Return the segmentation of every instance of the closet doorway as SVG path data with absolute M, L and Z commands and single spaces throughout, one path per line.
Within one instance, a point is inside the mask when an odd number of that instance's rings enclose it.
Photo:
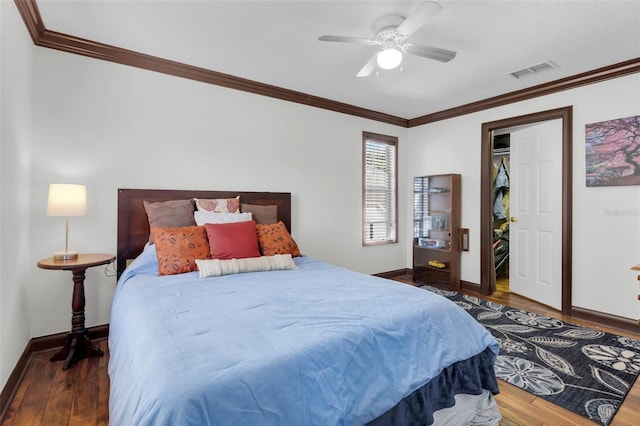
M 556 309 L 561 310 L 561 242 L 561 217 L 562 195 L 561 189 L 562 157 L 562 121 L 557 119 L 494 131 L 494 168 L 493 193 L 494 259 L 497 291 L 512 292 Z
M 497 280 L 502 286 L 511 280 L 512 287 L 519 284 L 519 293 L 548 305 L 561 309 L 563 313 L 569 313 L 571 306 L 571 145 L 572 108 L 569 107 L 482 124 L 481 222 L 481 283 L 480 290 L 484 295 L 495 292 Z M 554 150 L 558 163 L 557 176 L 529 170 L 527 160 L 521 155 L 529 155 L 526 145 L 528 140 L 535 136 L 537 129 L 554 128 L 553 123 L 541 124 L 556 119 L 555 133 L 561 133 L 561 141 L 540 151 L 544 154 Z M 561 204 L 561 212 L 557 209 L 555 229 L 547 229 L 546 219 L 543 215 L 536 218 L 522 207 L 532 207 L 531 211 L 545 210 L 550 205 L 533 206 L 537 201 L 533 194 L 542 185 L 549 189 L 555 188 L 556 196 L 555 205 Z M 539 274 L 547 267 L 548 259 L 555 259 L 555 271 L 549 264 L 547 274 L 554 273 L 557 294 L 553 295 L 548 285 L 551 275 L 546 277 Z M 513 170 L 513 150 L 514 137 L 520 149 L 515 153 L 520 169 Z M 512 208 L 510 203 L 516 195 L 511 187 L 515 183 L 519 188 L 521 197 Z M 538 237 L 553 234 L 557 237 L 555 242 Z M 552 248 L 556 250 L 555 256 L 544 259 L 540 254 L 549 255 Z M 535 226 L 540 226 L 540 231 L 528 234 Z M 522 223 L 514 213 L 519 207 Z M 527 181 L 527 176 L 536 180 L 534 185 Z M 527 240 L 531 235 L 536 235 L 536 242 Z M 513 171 L 521 178 L 513 180 Z M 540 249 L 545 242 L 549 247 Z M 535 280 L 525 281 L 535 275 Z M 514 273 L 512 280 L 507 279 Z M 531 220 L 538 220 L 538 225 Z
M 497 129 L 493 132 L 493 171 L 493 239 L 494 265 L 496 280 L 496 290 L 505 293 L 510 291 L 509 283 L 510 241 L 510 209 L 511 181 L 510 152 L 511 142 L 510 138 L 513 128 Z

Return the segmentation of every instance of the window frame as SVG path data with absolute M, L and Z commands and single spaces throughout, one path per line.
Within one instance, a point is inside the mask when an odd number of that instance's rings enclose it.
M 363 132 L 362 135 L 362 230 L 362 246 L 374 246 L 384 244 L 393 244 L 398 243 L 398 141 L 398 137 L 368 132 Z M 386 222 L 386 230 L 387 238 L 380 240 L 373 240 L 368 237 L 370 230 L 367 225 L 368 221 L 367 208 L 367 195 L 369 192 L 367 188 L 367 142 L 369 141 L 380 144 L 384 144 L 392 147 L 394 156 L 392 165 L 393 169 L 392 183 L 390 184 L 391 198 L 390 202 L 392 203 L 391 210 L 392 218 Z

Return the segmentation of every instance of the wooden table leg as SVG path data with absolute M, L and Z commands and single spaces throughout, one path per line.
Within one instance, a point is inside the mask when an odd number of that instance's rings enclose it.
M 74 364 L 82 359 L 97 356 L 103 356 L 104 352 L 92 344 L 92 343 L 85 330 L 84 334 L 69 333 L 63 347 L 50 358 L 50 361 L 64 361 L 63 370 L 66 370 Z
M 51 357 L 50 361 L 59 361 L 64 360 L 63 370 L 67 370 L 72 365 L 76 362 L 84 358 L 96 356 L 103 356 L 104 354 L 101 350 L 94 346 L 88 336 L 85 326 L 85 314 L 84 310 L 85 306 L 84 281 L 86 268 L 73 270 L 73 278 L 74 286 L 72 304 L 72 330 L 68 335 L 64 345 L 58 352 Z

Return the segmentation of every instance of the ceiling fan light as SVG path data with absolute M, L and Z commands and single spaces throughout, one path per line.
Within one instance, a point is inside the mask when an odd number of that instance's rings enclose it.
M 379 67 L 385 69 L 392 69 L 398 67 L 402 61 L 402 53 L 398 50 L 394 48 L 387 48 L 380 52 L 377 56 L 377 62 Z

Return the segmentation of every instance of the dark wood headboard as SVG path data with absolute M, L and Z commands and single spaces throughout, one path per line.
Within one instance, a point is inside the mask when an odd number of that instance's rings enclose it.
M 118 279 L 124 271 L 128 260 L 133 259 L 139 255 L 148 241 L 150 231 L 146 212 L 143 204 L 144 200 L 152 202 L 198 198 L 229 198 L 240 196 L 241 204 L 268 205 L 277 205 L 278 219 L 286 225 L 287 229 L 291 232 L 291 193 L 261 192 L 221 191 L 189 190 L 128 189 L 118 189 L 117 272 Z

